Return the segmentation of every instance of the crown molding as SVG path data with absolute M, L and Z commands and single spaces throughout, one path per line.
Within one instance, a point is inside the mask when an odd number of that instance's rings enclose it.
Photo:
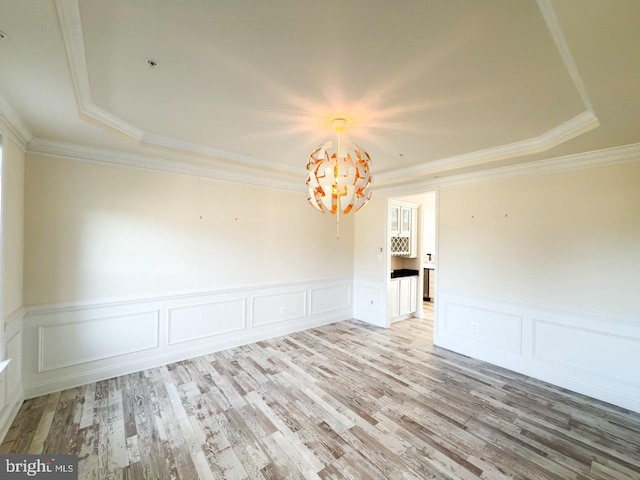
M 505 179 L 546 175 L 571 171 L 640 161 L 640 143 L 633 144 L 552 158 L 544 160 L 456 175 L 453 176 L 384 187 L 373 189 L 377 193 L 392 195 L 406 195 L 422 193 L 439 189 L 441 187 L 455 186 L 496 181 Z
M 427 176 L 447 170 L 466 167 L 542 152 L 554 147 L 599 126 L 599 121 L 591 111 L 586 111 L 537 137 L 508 144 L 437 160 L 418 165 L 375 174 L 376 181 L 384 184 L 394 180 L 398 181 L 415 179 L 416 176 Z
M 30 129 L 18 114 L 1 94 L 0 96 L 0 121 L 5 124 L 9 133 L 19 146 L 24 150 L 26 150 L 26 145 L 34 136 Z
M 303 176 L 298 178 L 290 174 L 288 179 L 277 173 L 243 167 L 209 159 L 204 163 L 196 164 L 178 160 L 166 159 L 89 146 L 67 143 L 39 138 L 35 138 L 27 144 L 27 153 L 42 155 L 76 161 L 121 166 L 161 172 L 207 178 L 277 189 L 302 192 L 306 190 Z
M 277 178 L 259 171 L 248 171 L 244 168 L 239 172 L 221 162 L 208 162 L 204 165 L 187 163 L 177 160 L 171 160 L 88 146 L 60 142 L 39 138 L 35 138 L 27 144 L 27 153 L 42 155 L 69 160 L 127 167 L 159 172 L 200 177 L 290 191 L 302 192 L 306 191 L 302 176 L 292 175 L 287 179 Z M 405 195 L 435 190 L 441 187 L 488 182 L 512 178 L 544 175 L 569 171 L 640 161 L 640 143 L 564 156 L 503 167 L 421 181 L 405 182 L 387 186 L 371 185 L 376 194 L 397 195 Z
M 148 144 L 196 154 L 236 161 L 241 164 L 249 165 L 255 167 L 264 168 L 287 173 L 299 174 L 301 169 L 284 165 L 274 162 L 250 156 L 202 145 L 179 140 L 173 138 L 154 135 L 146 133 L 141 137 L 141 142 Z

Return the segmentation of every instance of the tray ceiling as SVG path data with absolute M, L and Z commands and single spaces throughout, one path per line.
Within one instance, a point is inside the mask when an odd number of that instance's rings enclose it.
M 589 39 L 571 18 L 577 13 L 584 15 L 584 2 L 559 2 L 558 11 L 550 0 L 416 1 L 398 2 L 374 1 L 272 2 L 191 0 L 187 2 L 112 0 L 57 0 L 53 3 L 0 1 L 0 29 L 9 35 L 0 42 L 0 61 L 12 67 L 0 70 L 5 117 L 19 118 L 36 145 L 51 141 L 114 149 L 131 154 L 198 162 L 214 161 L 232 168 L 248 167 L 288 176 L 303 172 L 309 152 L 332 135 L 328 122 L 339 115 L 350 120 L 346 135 L 367 149 L 374 160 L 374 172 L 383 183 L 465 168 L 486 168 L 497 162 L 519 161 L 564 144 L 578 144 L 570 140 L 598 127 L 602 120 L 594 107 L 606 93 L 600 88 L 592 106 L 591 77 L 617 74 L 594 70 L 582 47 Z M 640 77 L 637 60 L 616 63 L 620 68 Z M 616 2 L 616 8 L 638 14 L 637 3 Z M 638 37 L 624 21 L 622 31 L 609 34 L 631 36 L 637 43 Z M 146 59 L 154 59 L 159 65 L 151 70 Z M 635 88 L 631 82 L 622 87 L 629 91 Z M 582 71 L 591 74 L 583 82 Z

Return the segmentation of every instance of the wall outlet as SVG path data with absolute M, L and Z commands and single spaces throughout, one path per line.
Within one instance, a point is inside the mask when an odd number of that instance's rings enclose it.
M 475 333 L 478 331 L 478 324 L 476 322 L 472 322 L 471 325 L 471 331 Z
M 285 306 L 281 306 L 280 310 L 280 314 L 282 318 L 283 317 L 285 316 L 286 310 Z

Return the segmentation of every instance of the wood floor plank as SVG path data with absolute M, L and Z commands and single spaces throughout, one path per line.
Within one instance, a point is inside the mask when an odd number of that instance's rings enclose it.
M 448 480 L 640 480 L 640 415 L 432 345 L 432 304 L 425 304 L 425 318 L 397 322 L 388 330 L 355 321 L 342 322 L 215 353 L 25 401 L 2 443 L 0 453 L 78 453 L 80 479 L 173 479 L 278 480 L 285 479 Z
M 100 480 L 99 473 L 99 467 L 98 462 L 101 457 L 98 444 L 99 441 L 98 436 L 100 425 L 92 424 L 79 430 L 78 437 L 78 445 L 77 452 L 79 465 L 82 465 L 82 475 L 85 480 Z

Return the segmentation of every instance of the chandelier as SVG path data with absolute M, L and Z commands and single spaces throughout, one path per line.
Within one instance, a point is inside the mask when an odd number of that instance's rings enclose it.
M 372 179 L 370 172 L 371 160 L 369 154 L 356 144 L 349 146 L 342 146 L 342 133 L 347 123 L 344 118 L 337 118 L 332 121 L 332 126 L 337 135 L 337 149 L 333 152 L 329 151 L 333 146 L 333 142 L 329 141 L 316 148 L 309 158 L 307 165 L 308 175 L 306 183 L 308 187 L 308 200 L 311 205 L 322 213 L 328 212 L 336 215 L 337 238 L 340 238 L 339 222 L 341 213 L 346 214 L 352 211 L 355 213 L 367 203 L 371 197 L 369 189 Z

